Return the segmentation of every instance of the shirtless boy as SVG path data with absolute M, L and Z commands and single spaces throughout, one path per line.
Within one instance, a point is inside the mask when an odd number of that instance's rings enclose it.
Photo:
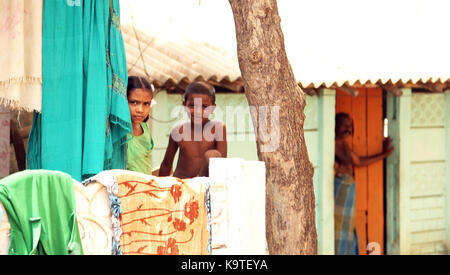
M 159 176 L 169 176 L 177 150 L 180 149 L 178 161 L 173 176 L 182 179 L 209 175 L 208 167 L 210 158 L 227 157 L 226 127 L 222 122 L 209 120 L 209 117 L 213 112 L 215 108 L 215 92 L 214 87 L 205 82 L 194 82 L 187 87 L 184 97 L 183 105 L 189 115 L 190 121 L 176 126 L 172 129 L 164 158 L 160 167 Z

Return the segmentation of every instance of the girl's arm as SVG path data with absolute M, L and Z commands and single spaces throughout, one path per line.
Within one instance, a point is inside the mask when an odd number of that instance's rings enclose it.
M 173 163 L 174 158 L 177 150 L 178 150 L 178 145 L 173 139 L 171 134 L 169 138 L 169 142 L 166 151 L 165 155 L 160 167 L 159 174 L 160 177 L 169 176 L 172 169 Z

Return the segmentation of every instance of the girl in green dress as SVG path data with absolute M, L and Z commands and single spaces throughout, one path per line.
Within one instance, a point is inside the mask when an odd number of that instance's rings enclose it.
M 131 76 L 128 78 L 127 97 L 130 110 L 133 132 L 128 134 L 127 155 L 126 169 L 129 170 L 152 175 L 151 156 L 151 152 L 154 146 L 153 140 L 146 122 L 148 121 L 153 98 L 153 86 L 144 78 L 135 76 Z

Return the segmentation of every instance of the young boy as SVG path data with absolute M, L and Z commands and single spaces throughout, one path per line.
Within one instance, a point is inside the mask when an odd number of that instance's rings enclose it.
M 172 168 L 174 157 L 179 147 L 180 150 L 178 162 L 173 176 L 182 179 L 203 176 L 209 176 L 209 172 L 208 167 L 210 158 L 227 157 L 226 127 L 223 122 L 209 120 L 209 117 L 213 112 L 215 108 L 215 88 L 206 82 L 194 82 L 188 86 L 185 92 L 183 104 L 189 116 L 190 121 L 176 126 L 172 129 L 166 153 L 162 163 L 160 167 L 159 176 L 169 176 Z

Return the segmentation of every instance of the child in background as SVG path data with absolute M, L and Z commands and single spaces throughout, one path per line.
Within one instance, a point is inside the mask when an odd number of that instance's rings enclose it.
M 145 78 L 134 76 L 130 76 L 128 79 L 127 96 L 131 117 L 133 132 L 128 134 L 127 139 L 129 140 L 127 144 L 127 154 L 126 169 L 133 171 L 152 175 L 151 156 L 151 152 L 154 146 L 153 140 L 150 133 L 147 123 L 153 98 L 153 87 Z
M 167 149 L 159 172 L 159 176 L 169 176 L 172 168 L 174 157 L 179 147 L 180 150 L 177 165 L 173 176 L 181 179 L 205 176 L 209 176 L 209 158 L 227 157 L 226 127 L 223 122 L 209 120 L 209 117 L 213 112 L 215 108 L 215 88 L 206 82 L 194 82 L 187 87 L 184 97 L 183 105 L 188 113 L 190 121 L 174 127 L 171 132 Z

